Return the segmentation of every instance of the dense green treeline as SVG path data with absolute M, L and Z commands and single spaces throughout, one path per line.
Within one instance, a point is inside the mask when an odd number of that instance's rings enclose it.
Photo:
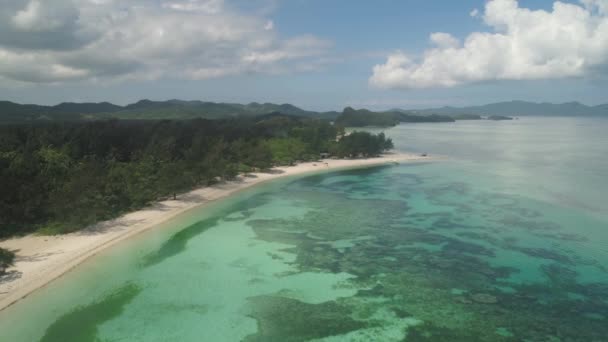
M 339 129 L 324 121 L 273 114 L 255 118 L 246 119 L 173 121 L 108 121 L 57 123 L 41 125 L 0 126 L 0 237 L 39 231 L 50 233 L 63 233 L 73 231 L 95 222 L 115 217 L 125 212 L 140 208 L 159 198 L 168 197 L 195 187 L 233 178 L 242 172 L 268 169 L 275 165 L 286 165 L 302 160 L 317 160 L 321 153 L 329 152 L 339 156 L 377 155 L 392 146 L 390 139 L 365 133 L 350 134 L 337 142 L 336 137 L 344 134 Z
M 349 157 L 349 158 L 358 156 L 371 157 L 378 155 L 380 151 L 385 151 L 393 149 L 393 143 L 391 139 L 385 137 L 384 133 L 380 133 L 376 135 L 373 135 L 366 132 L 360 132 L 356 131 L 343 137 L 338 144 L 333 145 L 330 150 L 332 155 L 340 157 Z
M 13 263 L 15 258 L 15 254 L 11 251 L 10 251 L 0 248 L 0 276 L 4 274 L 7 268 L 11 266 Z
M 368 126 L 385 127 L 390 127 L 400 124 L 396 114 L 392 113 L 374 112 L 364 109 L 356 110 L 350 107 L 346 107 L 340 116 L 336 118 L 335 123 L 344 127 L 364 127 Z

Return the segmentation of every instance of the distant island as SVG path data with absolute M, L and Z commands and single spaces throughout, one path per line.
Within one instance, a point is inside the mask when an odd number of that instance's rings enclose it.
M 335 120 L 336 124 L 343 127 L 391 127 L 403 123 L 437 123 L 452 122 L 466 120 L 490 120 L 494 121 L 513 120 L 512 117 L 500 115 L 491 115 L 485 118 L 480 115 L 467 113 L 447 115 L 433 114 L 421 114 L 413 111 L 397 110 L 382 112 L 374 112 L 364 109 L 356 110 L 348 106 Z
M 487 120 L 499 121 L 512 120 L 513 120 L 513 118 L 508 116 L 494 115 L 492 115 L 487 117 Z
M 595 106 L 589 106 L 576 102 L 570 102 L 558 104 L 548 103 L 538 103 L 523 101 L 509 101 L 507 102 L 501 102 L 478 106 L 460 107 L 446 107 L 417 110 L 415 112 L 422 115 L 431 113 L 435 114 L 446 115 L 475 114 L 486 116 L 494 115 L 509 116 L 604 116 L 608 117 L 608 104 L 604 104 Z

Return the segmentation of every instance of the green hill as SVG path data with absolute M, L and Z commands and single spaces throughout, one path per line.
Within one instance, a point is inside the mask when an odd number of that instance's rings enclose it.
M 77 103 L 65 102 L 52 107 L 55 112 L 62 113 L 82 114 L 85 113 L 91 114 L 100 113 L 106 113 L 115 112 L 121 110 L 123 107 L 106 102 L 96 103 Z
M 439 115 L 420 115 L 402 111 L 375 112 L 364 109 L 356 110 L 350 107 L 346 107 L 343 111 L 341 115 L 335 119 L 336 124 L 345 127 L 364 127 L 368 126 L 389 127 L 398 125 L 400 123 L 413 123 L 446 122 L 454 122 L 455 120 L 451 117 Z
M 161 101 L 142 100 L 135 103 L 124 106 L 115 105 L 107 102 L 95 103 L 62 103 L 55 106 L 48 106 L 21 104 L 5 101 L 0 102 L 0 123 L 41 122 L 105 119 L 112 118 L 137 120 L 158 119 L 170 119 L 183 120 L 196 118 L 217 119 L 244 116 L 256 116 L 276 112 L 288 115 L 306 117 L 313 117 L 330 120 L 334 119 L 340 114 L 336 112 L 322 113 L 304 110 L 290 104 L 257 103 L 241 104 L 175 100 Z

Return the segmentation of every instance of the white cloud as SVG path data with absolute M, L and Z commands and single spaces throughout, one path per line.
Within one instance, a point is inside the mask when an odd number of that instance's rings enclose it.
M 326 53 L 331 44 L 319 38 L 305 35 L 280 39 L 271 20 L 260 14 L 245 13 L 223 0 L 133 0 L 128 2 L 115 0 L 55 0 L 51 1 L 33 0 L 19 2 L 12 0 L 0 0 L 0 80 L 31 83 L 165 78 L 200 79 L 255 72 L 266 73 L 298 71 L 303 63 L 314 63 Z
M 243 56 L 242 61 L 251 66 L 256 66 L 258 67 L 283 61 L 288 60 L 298 59 L 306 57 L 321 56 L 331 45 L 331 43 L 327 41 L 319 39 L 313 36 L 303 36 L 290 39 L 285 41 L 280 45 L 275 48 L 260 52 L 253 51 L 250 53 Z
M 445 49 L 454 48 L 459 47 L 460 43 L 456 38 L 451 35 L 447 33 L 439 32 L 431 34 L 430 39 L 437 47 Z
M 70 0 L 46 1 L 30 0 L 32 1 L 24 1 L 0 0 L 0 47 L 18 49 L 66 50 L 82 47 L 99 36 L 100 32 L 94 25 L 86 26 L 81 22 L 79 12 L 74 2 Z
M 484 12 L 478 15 L 482 17 L 485 24 L 491 28 L 491 32 L 473 32 L 461 43 L 449 34 L 443 33 L 435 33 L 430 36 L 435 46 L 418 59 L 399 51 L 389 55 L 386 63 L 374 66 L 370 85 L 383 88 L 408 88 L 449 87 L 462 84 L 494 80 L 513 80 L 548 79 L 586 76 L 608 65 L 608 0 L 583 0 L 581 5 L 556 1 L 551 11 L 533 10 L 521 7 L 516 0 L 491 0 L 486 3 Z
M 212 14 L 220 13 L 223 8 L 223 0 L 187 0 L 185 1 L 177 1 L 167 2 L 162 4 L 163 7 L 179 11 L 200 12 Z
M 274 28 L 274 22 L 272 20 L 268 20 L 265 25 L 264 28 L 266 30 L 273 30 Z
M 581 1 L 585 6 L 585 7 L 593 11 L 596 10 L 600 13 L 605 15 L 608 14 L 608 0 L 583 0 Z

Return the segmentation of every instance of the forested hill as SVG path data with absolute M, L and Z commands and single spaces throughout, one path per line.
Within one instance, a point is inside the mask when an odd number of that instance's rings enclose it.
M 175 119 L 179 120 L 199 118 L 214 119 L 261 115 L 274 112 L 297 116 L 320 118 L 332 120 L 338 116 L 338 112 L 320 112 L 308 111 L 289 104 L 256 103 L 242 104 L 174 100 L 162 101 L 141 100 L 135 103 L 124 106 L 115 105 L 107 102 L 95 103 L 63 103 L 53 106 L 19 104 L 7 101 L 0 101 L 0 124 L 26 122 L 33 123 L 55 121 L 89 120 L 115 118 L 122 119 Z
M 347 106 L 343 111 L 335 120 L 336 124 L 345 127 L 364 127 L 368 126 L 389 127 L 397 125 L 400 123 L 447 122 L 454 122 L 455 119 L 447 116 L 437 115 L 417 115 L 412 113 L 396 111 L 380 112 L 374 112 L 364 109 L 357 110 Z
M 392 147 L 392 142 L 382 134 L 374 135 L 363 131 L 345 136 L 343 130 L 333 125 L 329 121 L 276 114 L 253 117 L 213 120 L 202 119 L 186 120 L 109 120 L 0 125 L 0 237 L 37 231 L 60 233 L 73 231 L 95 222 L 108 219 L 142 207 L 154 200 L 226 179 L 233 179 L 238 173 L 267 169 L 277 165 L 287 165 L 306 160 L 318 160 L 322 152 L 338 157 L 375 156 Z

